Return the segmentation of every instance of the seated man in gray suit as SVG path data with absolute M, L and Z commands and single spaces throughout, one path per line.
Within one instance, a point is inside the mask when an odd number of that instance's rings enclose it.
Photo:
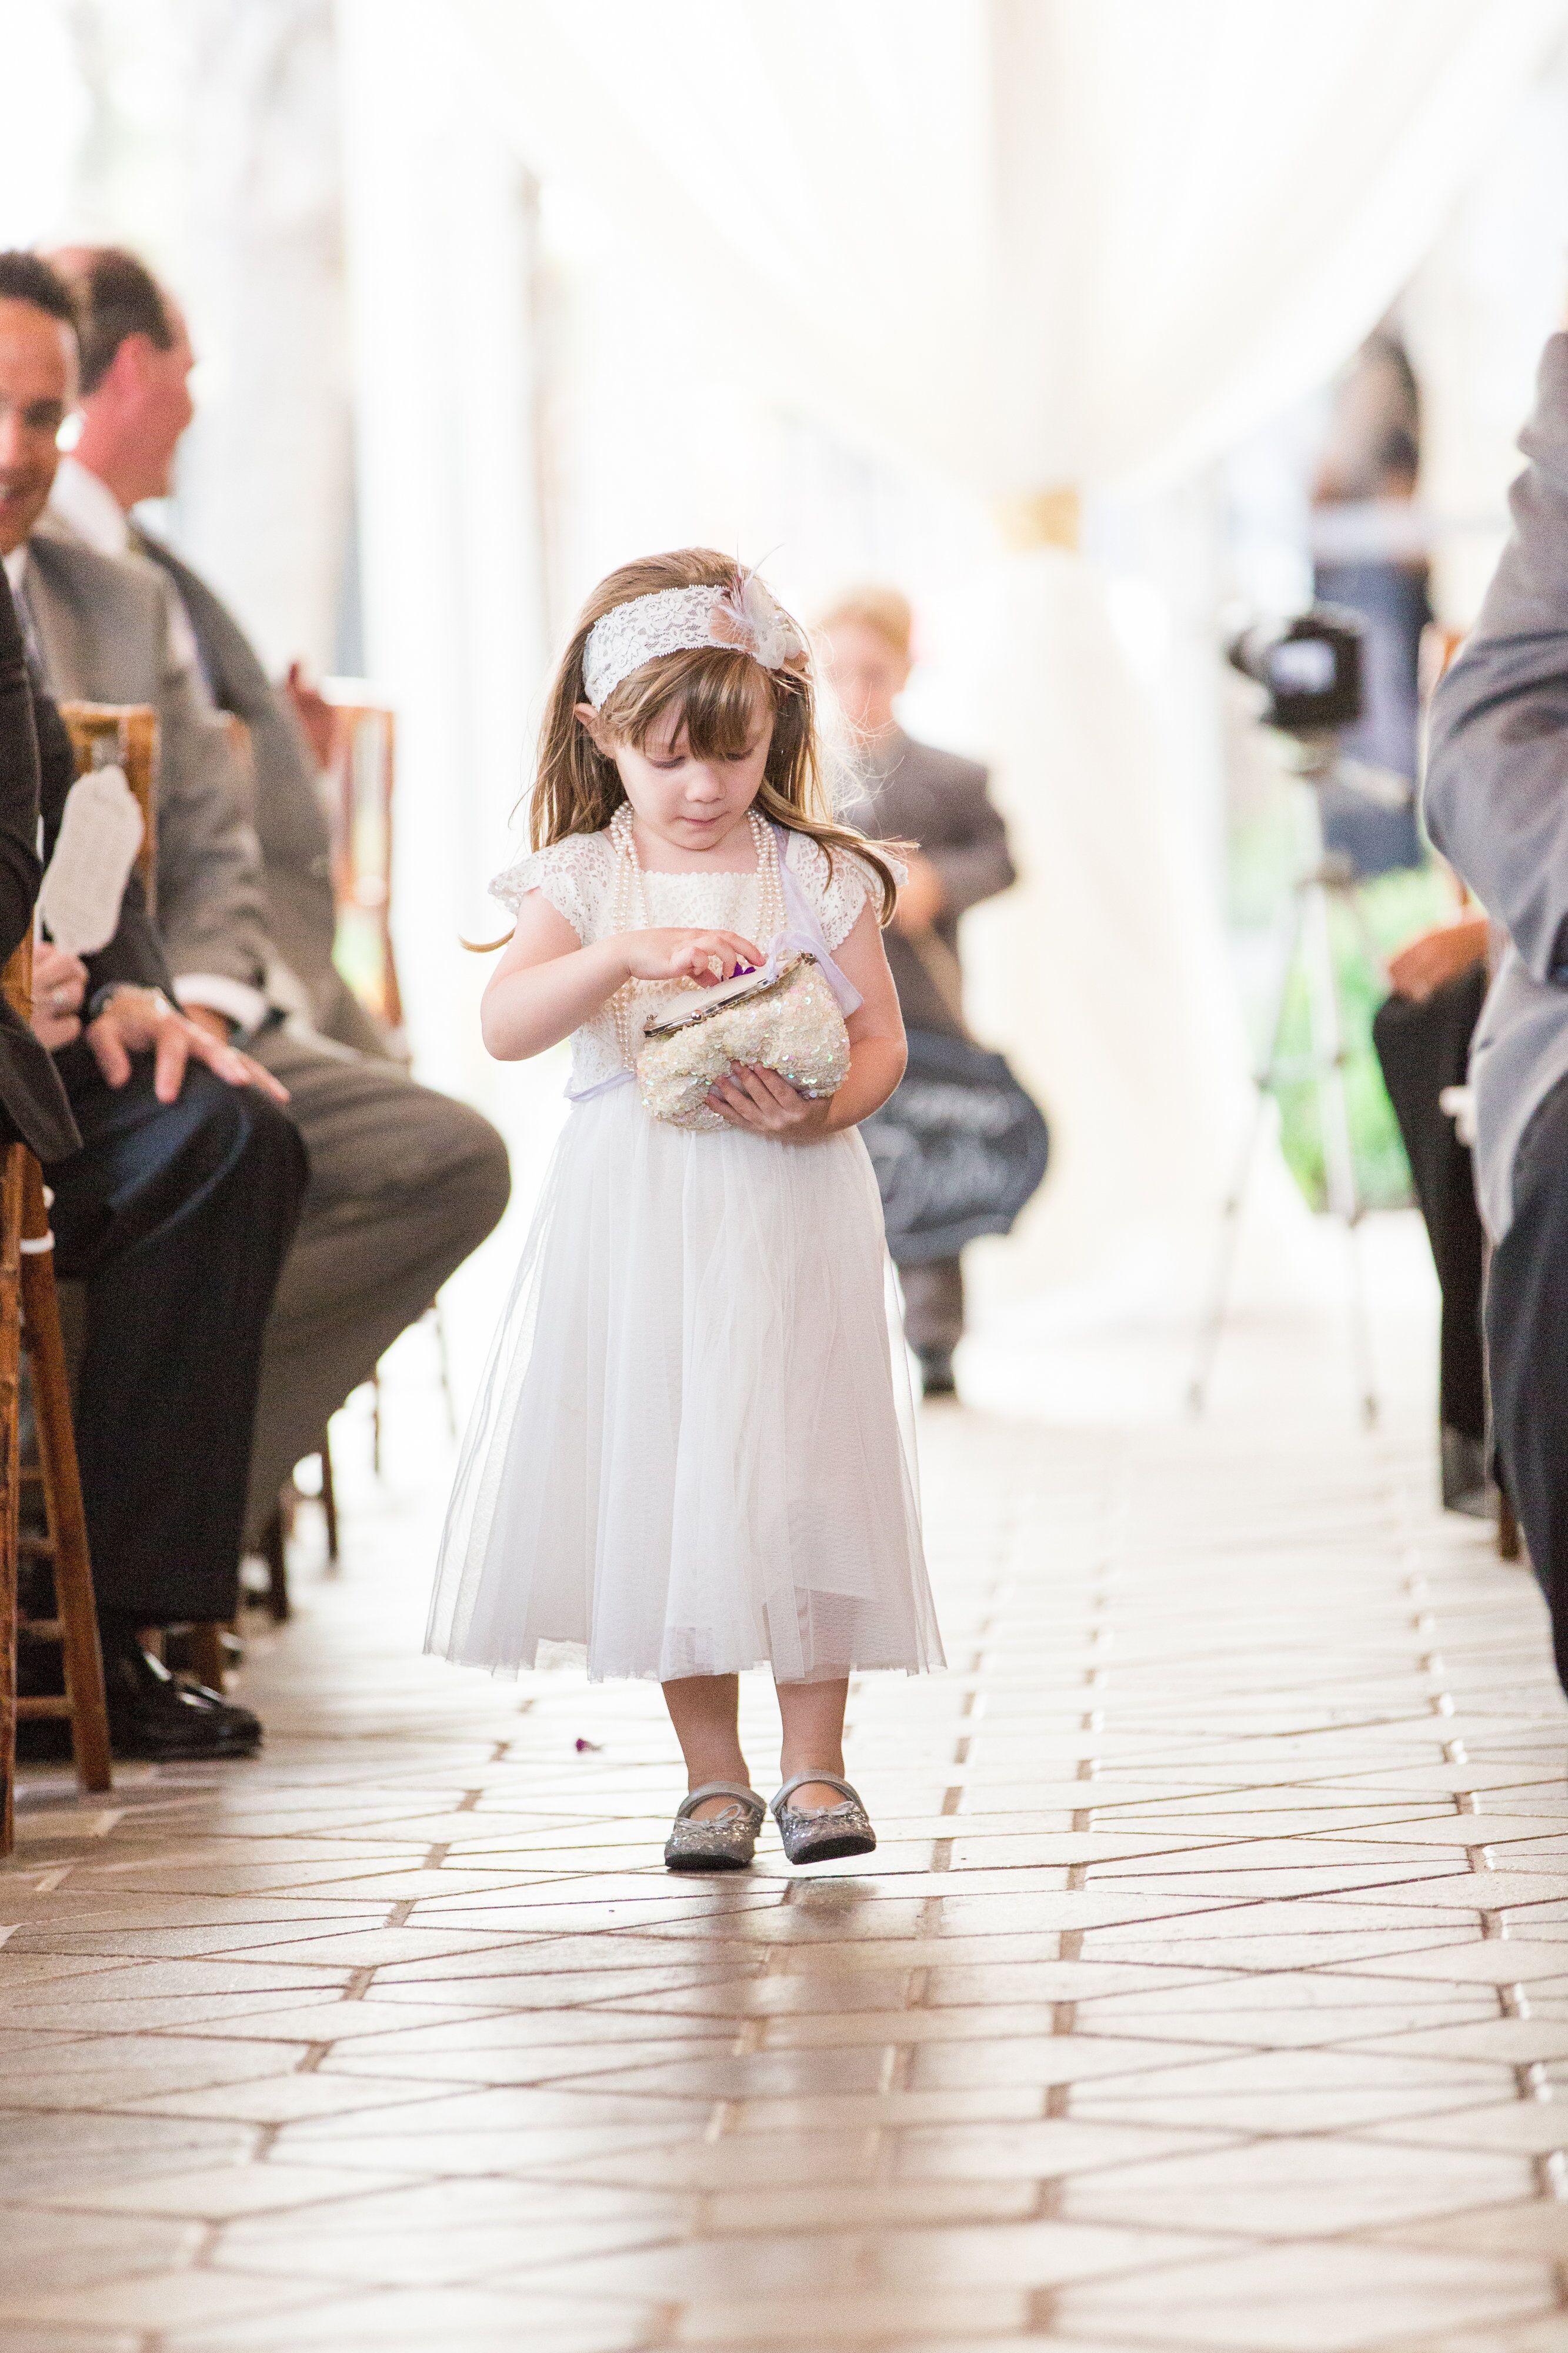
M 182 1007 L 216 1034 L 240 1037 L 256 1060 L 285 1086 L 311 1170 L 296 1242 L 285 1265 L 265 1342 L 251 1474 L 250 1534 L 258 1534 L 293 1463 L 314 1444 L 327 1419 L 501 1216 L 510 1183 L 504 1145 L 493 1129 L 472 1110 L 412 1083 L 395 1067 L 324 1040 L 298 1012 L 303 991 L 272 942 L 249 787 L 198 672 L 189 619 L 165 571 L 132 551 L 110 553 L 108 513 L 97 547 L 58 517 L 43 517 L 29 531 L 24 591 L 52 690 L 62 697 L 154 703 L 161 720 L 157 920 Z M 57 372 L 60 397 L 75 398 L 54 320 L 17 303 L 16 361 Z
M 168 1758 L 246 1755 L 261 1733 L 251 1712 L 171 1675 L 141 1647 L 140 1629 L 230 1616 L 235 1612 L 262 1337 L 306 1187 L 306 1156 L 280 1086 L 257 1065 L 178 1014 L 169 998 L 172 979 L 137 877 L 124 884 L 113 936 L 86 960 L 42 948 L 36 961 L 33 1056 L 70 1110 L 61 1133 L 27 1113 L 30 1086 L 1 1088 L 13 1121 L 48 1168 L 58 1264 L 86 1293 L 74 1422 L 104 1654 L 111 1736 L 117 1754 Z M 18 592 L 16 619 L 27 621 L 28 533 L 48 494 L 74 355 L 74 319 L 67 290 L 34 256 L 0 255 L 0 559 Z M 8 681 L 25 682 L 28 813 L 17 807 L 35 888 L 39 815 L 46 857 L 58 838 L 76 766 L 68 733 L 40 684 L 42 663 L 34 631 L 30 648 L 16 635 Z M 25 1687 L 46 1692 L 58 1659 L 45 1646 L 27 1646 L 19 1663 Z M 30 1615 L 52 1615 L 46 1568 L 22 1561 Z M 0 1060 L 16 1063 L 21 1043 L 13 1028 Z M 27 1725 L 29 1742 L 51 1728 Z
M 1002 892 L 1016 879 L 1003 818 L 989 797 L 987 772 L 982 765 L 910 739 L 898 723 L 893 703 L 908 684 L 911 669 L 912 612 L 907 598 L 892 587 L 871 586 L 847 592 L 820 622 L 827 676 L 856 738 L 866 806 L 851 812 L 871 835 L 917 843 L 886 945 L 906 1028 L 963 1036 L 962 979 L 957 953 L 959 918 L 969 908 Z M 901 1267 L 908 1339 L 921 1360 L 925 1395 L 953 1394 L 952 1356 L 964 1324 L 962 1263 L 955 1258 Z
M 276 691 L 243 628 L 207 584 L 166 544 L 132 519 L 137 503 L 170 489 L 178 444 L 194 413 L 186 381 L 195 359 L 179 307 L 134 256 L 115 248 L 82 248 L 52 257 L 77 296 L 80 333 L 79 438 L 57 474 L 52 512 L 89 543 L 116 554 L 130 549 L 157 564 L 173 581 L 194 632 L 198 665 L 215 704 L 242 721 L 248 733 L 254 820 L 261 852 L 267 931 L 277 957 L 304 990 L 303 1009 L 319 1035 L 384 1059 L 393 1051 L 387 1034 L 355 997 L 333 964 L 336 915 L 331 869 L 331 834 L 318 784 L 318 764 L 292 700 L 312 719 L 327 708 L 290 681 L 291 694 Z
M 1558 1674 L 1568 1688 L 1568 332 L 1551 339 L 1542 363 L 1537 406 L 1521 443 L 1529 463 L 1511 491 L 1513 530 L 1473 632 L 1436 692 L 1432 719 L 1424 814 L 1432 837 L 1506 934 L 1506 946 L 1474 1035 L 1469 1065 L 1477 1114 L 1476 1172 L 1481 1214 L 1493 1246 L 1485 1314 L 1498 1463 L 1552 1613 Z

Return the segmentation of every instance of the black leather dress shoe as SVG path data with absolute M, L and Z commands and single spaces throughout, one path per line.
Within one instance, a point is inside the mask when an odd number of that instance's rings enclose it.
M 955 1398 L 957 1393 L 952 1364 L 952 1356 L 950 1350 L 921 1351 L 921 1391 L 924 1398 Z
M 137 1643 L 115 1644 L 105 1655 L 105 1674 L 111 1746 L 118 1757 L 165 1761 L 191 1758 L 243 1757 L 253 1753 L 262 1741 L 263 1728 L 256 1715 L 201 1685 L 177 1678 Z

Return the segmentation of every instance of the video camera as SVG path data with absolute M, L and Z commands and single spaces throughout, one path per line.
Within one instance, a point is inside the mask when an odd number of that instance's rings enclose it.
M 1261 717 L 1264 724 L 1298 738 L 1313 740 L 1356 723 L 1363 711 L 1363 624 L 1355 613 L 1322 604 L 1286 623 L 1258 624 L 1235 638 L 1226 649 L 1231 666 L 1263 687 L 1270 700 Z
M 1344 756 L 1339 748 L 1339 733 L 1363 716 L 1363 623 L 1357 614 L 1342 607 L 1320 604 L 1288 622 L 1259 623 L 1234 638 L 1226 649 L 1230 665 L 1264 688 L 1268 702 L 1259 715 L 1262 724 L 1292 740 L 1288 764 L 1295 776 L 1320 790 L 1338 787 L 1389 810 L 1407 808 L 1415 797 L 1411 781 L 1394 772 Z

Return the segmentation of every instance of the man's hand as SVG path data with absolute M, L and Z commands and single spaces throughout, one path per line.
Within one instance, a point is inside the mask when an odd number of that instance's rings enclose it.
M 947 895 L 939 871 L 932 860 L 918 852 L 910 852 L 907 861 L 907 879 L 900 892 L 891 927 L 903 935 L 928 930 L 944 910 Z
M 219 1043 L 226 1045 L 231 1042 L 234 1026 L 227 1017 L 214 1008 L 198 1004 L 179 1007 L 180 1010 L 186 1020 L 194 1023 Z
M 310 744 L 319 767 L 324 770 L 330 766 L 333 749 L 335 723 L 333 708 L 309 680 L 302 663 L 297 659 L 290 664 L 284 687 L 299 722 Z
M 799 1092 L 775 1071 L 764 1066 L 735 1064 L 726 1077 L 718 1081 L 706 1098 L 709 1107 L 719 1112 L 731 1125 L 794 1144 L 813 1143 L 828 1135 L 831 1098 L 810 1098 Z
M 33 1007 L 31 1026 L 37 1038 L 51 1052 L 73 1041 L 81 1032 L 80 1012 L 89 977 L 83 962 L 49 941 L 39 940 L 35 946 L 33 964 Z
M 1489 923 L 1485 914 L 1466 914 L 1456 921 L 1435 927 L 1416 936 L 1389 960 L 1389 978 L 1395 994 L 1416 1002 L 1424 1002 L 1439 988 L 1482 961 L 1489 951 Z
M 279 1104 L 289 1101 L 287 1090 L 256 1061 L 216 1039 L 208 1029 L 183 1015 L 159 989 L 130 987 L 118 990 L 88 1029 L 85 1036 L 107 1083 L 115 1089 L 125 1085 L 132 1073 L 132 1054 L 151 1050 L 155 1055 L 154 1090 L 159 1101 L 173 1103 L 182 1092 L 188 1062 L 202 1062 L 229 1085 L 254 1085 Z

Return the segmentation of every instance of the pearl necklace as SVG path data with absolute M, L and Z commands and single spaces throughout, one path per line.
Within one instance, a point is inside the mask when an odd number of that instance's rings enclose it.
M 617 856 L 613 928 L 616 933 L 651 927 L 629 804 L 623 802 L 612 818 L 608 830 Z M 761 884 L 759 944 L 765 947 L 784 927 L 785 911 L 778 848 L 773 829 L 753 807 L 747 813 Z M 667 985 L 627 981 L 609 1001 L 621 1062 L 627 1069 L 635 1068 L 649 1006 L 638 1008 L 637 1000 L 662 991 Z

